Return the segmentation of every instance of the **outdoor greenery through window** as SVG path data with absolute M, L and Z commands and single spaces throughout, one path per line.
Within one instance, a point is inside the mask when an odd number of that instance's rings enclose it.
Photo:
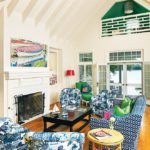
M 79 62 L 92 62 L 93 61 L 92 57 L 92 53 L 80 53 L 79 56 Z
M 127 51 L 123 52 L 115 52 L 109 53 L 109 61 L 141 61 L 142 60 L 142 56 L 141 51 Z

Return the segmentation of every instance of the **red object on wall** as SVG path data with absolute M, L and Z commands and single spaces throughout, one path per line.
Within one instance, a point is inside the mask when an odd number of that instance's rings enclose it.
M 72 76 L 76 75 L 75 74 L 75 71 L 73 69 L 72 71 Z
M 66 72 L 66 76 L 74 76 L 75 75 L 75 71 L 73 70 L 67 70 Z

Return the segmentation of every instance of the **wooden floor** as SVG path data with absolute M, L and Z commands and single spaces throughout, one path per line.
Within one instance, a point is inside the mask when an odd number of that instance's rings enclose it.
M 138 146 L 138 150 L 150 150 L 150 106 L 147 106 L 146 109 L 142 123 L 142 125 L 139 138 Z M 42 118 L 39 118 L 35 120 L 28 123 L 24 124 L 24 126 L 32 130 L 33 131 L 43 131 L 43 122 Z M 82 133 L 86 133 L 84 134 L 86 135 L 90 128 L 89 129 L 89 125 L 87 126 L 83 129 L 81 131 Z M 87 150 L 90 148 L 88 148 L 88 144 L 89 142 L 87 138 L 85 140 L 84 148 L 82 149 Z M 76 125 L 75 125 L 74 129 L 79 128 L 82 123 L 83 122 L 80 122 Z M 64 131 L 68 131 L 68 128 L 63 128 Z

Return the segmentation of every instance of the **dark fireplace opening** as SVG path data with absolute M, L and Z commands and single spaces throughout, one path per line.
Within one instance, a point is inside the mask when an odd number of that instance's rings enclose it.
M 20 124 L 25 122 L 25 120 L 27 120 L 33 117 L 41 114 L 44 113 L 44 104 L 45 94 L 42 94 L 42 92 L 36 92 L 38 93 L 34 93 L 26 95 L 20 95 L 15 97 L 16 101 L 17 110 L 18 114 L 17 112 L 18 119 L 18 123 L 20 123 Z

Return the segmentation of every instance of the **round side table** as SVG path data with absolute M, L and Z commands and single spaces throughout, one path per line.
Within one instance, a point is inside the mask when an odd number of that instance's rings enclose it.
M 117 146 L 117 150 L 122 150 L 122 143 L 124 139 L 124 136 L 119 132 L 115 130 L 104 128 L 98 128 L 96 129 L 90 130 L 87 135 L 88 139 L 92 142 L 92 150 L 95 150 L 95 144 L 99 145 L 100 149 L 101 150 L 102 150 L 103 146 L 108 147 L 108 150 L 110 146 Z M 111 135 L 112 136 L 107 138 L 98 139 L 91 134 L 96 132 L 102 130 L 107 133 Z

